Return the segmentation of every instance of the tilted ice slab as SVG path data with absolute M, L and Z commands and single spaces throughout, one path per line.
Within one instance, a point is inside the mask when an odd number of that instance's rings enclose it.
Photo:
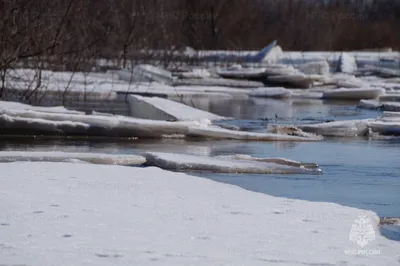
M 230 157 L 210 157 L 194 155 L 167 153 L 147 153 L 142 156 L 146 156 L 146 165 L 159 167 L 163 169 L 177 171 L 200 171 L 220 173 L 236 173 L 269 174 L 321 174 L 321 170 L 318 168 L 308 168 L 280 163 L 248 159 L 243 159 L 239 157 L 234 158 Z
M 274 98 L 287 98 L 291 96 L 291 91 L 286 89 L 282 87 L 266 87 L 262 88 L 254 89 L 249 92 L 249 96 L 254 97 Z
M 379 234 L 379 217 L 373 212 L 330 203 L 314 202 L 273 197 L 260 193 L 256 193 L 233 186 L 181 173 L 174 173 L 155 168 L 137 168 L 117 166 L 55 163 L 12 163 L 0 165 L 0 210 L 0 221 L 2 230 L 0 243 L 2 264 L 15 265 L 103 266 L 112 264 L 129 265 L 219 265 L 223 264 L 235 266 L 244 265 L 263 266 L 273 264 L 286 266 L 301 265 L 397 265 L 400 243 L 388 240 Z M 374 237 L 365 248 L 360 248 L 355 239 L 349 240 L 351 229 L 362 224 L 360 218 L 365 218 L 368 231 Z M 345 254 L 365 249 L 380 251 L 379 255 L 359 255 Z
M 236 88 L 255 88 L 262 87 L 265 85 L 261 82 L 254 81 L 240 80 L 231 79 L 217 78 L 207 78 L 205 79 L 190 79 L 176 80 L 173 82 L 173 86 L 220 86 Z
M 311 135 L 308 137 L 295 136 L 282 134 L 270 133 L 265 133 L 251 132 L 231 130 L 218 127 L 208 126 L 209 127 L 198 126 L 196 127 L 190 127 L 189 129 L 188 136 L 197 137 L 201 137 L 219 139 L 228 139 L 247 140 L 270 141 L 317 141 L 322 140 L 322 136 Z
M 368 99 L 372 99 L 376 98 L 385 93 L 385 89 L 381 88 L 351 88 L 353 89 L 347 88 L 340 88 L 338 89 L 334 89 L 330 91 L 325 91 L 323 94 L 323 98 L 328 99 L 352 100 Z
M 184 104 L 169 100 L 157 97 L 143 97 L 136 95 L 128 95 L 127 98 L 130 105 L 131 116 L 144 119 L 163 120 L 168 120 L 191 121 L 204 119 L 215 120 L 222 120 L 227 118 L 223 117 L 198 109 L 188 106 Z
M 7 151 L 0 151 L 0 162 L 30 161 L 36 162 L 40 161 L 55 162 L 69 162 L 72 160 L 76 160 L 96 164 L 119 165 L 140 165 L 145 164 L 146 160 L 143 156 L 135 155 L 122 155 L 112 154 L 90 153 L 79 153 L 61 152 L 51 151 L 47 152 Z
M 343 52 L 340 56 L 339 58 L 338 71 L 344 73 L 352 74 L 356 72 L 357 70 L 357 63 L 355 57 L 347 53 Z

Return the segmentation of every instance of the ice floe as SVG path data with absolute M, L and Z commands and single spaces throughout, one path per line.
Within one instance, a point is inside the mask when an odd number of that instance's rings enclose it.
M 144 164 L 146 161 L 145 157 L 138 155 L 130 155 L 126 154 L 122 155 L 114 154 L 88 153 L 72 153 L 68 152 L 48 151 L 34 152 L 36 151 L 0 151 L 0 162 L 30 161 L 35 162 L 45 161 L 48 162 L 69 162 L 72 160 L 76 160 L 96 164 L 119 165 L 128 165 L 126 166 L 140 165 Z
M 338 88 L 340 89 L 335 89 L 323 92 L 323 98 L 326 99 L 331 99 L 350 100 L 371 99 L 377 98 L 385 93 L 385 89 L 381 88 Z
M 279 160 L 270 161 L 250 158 L 242 159 L 244 158 L 239 156 L 233 157 L 211 157 L 181 154 L 163 153 L 157 152 L 159 153 L 147 153 L 142 155 L 146 157 L 146 165 L 159 167 L 163 169 L 177 171 L 201 171 L 219 173 L 241 173 L 264 174 L 322 174 L 321 169 L 316 167 L 312 168 L 307 168 L 300 164 L 295 164 L 284 163 L 284 160 Z M 281 163 L 276 163 L 278 161 Z
M 17 102 L 4 101 L 0 101 L 0 110 L 11 110 L 9 109 L 18 110 L 30 110 L 35 111 L 52 113 L 77 114 L 86 114 L 83 112 L 81 112 L 73 110 L 66 109 L 66 108 L 62 106 L 48 107 L 34 106 Z
M 310 62 L 302 64 L 297 66 L 297 69 L 304 73 L 304 74 L 317 75 L 329 75 L 330 73 L 330 69 L 329 65 L 327 61 L 316 61 L 314 62 Z
M 52 163 L 18 163 L 0 164 L 0 194 L 3 198 L 0 202 L 1 252 L 1 263 L 8 265 L 93 265 L 100 266 L 113 264 L 130 265 L 217 265 L 221 264 L 236 265 L 330 265 L 345 264 L 349 266 L 358 265 L 398 265 L 399 242 L 388 240 L 379 233 L 379 217 L 371 211 L 347 207 L 332 203 L 314 202 L 275 197 L 242 189 L 238 187 L 184 174 L 165 171 L 154 167 L 142 168 L 103 165 Z M 354 241 L 349 240 L 350 230 L 361 218 L 366 222 L 374 239 L 368 243 L 367 249 L 380 251 L 377 255 L 351 254 L 363 249 Z
M 243 160 L 254 161 L 271 163 L 275 164 L 286 165 L 290 166 L 297 167 L 312 169 L 317 169 L 318 165 L 314 163 L 307 163 L 291 160 L 284 158 L 261 158 L 253 157 L 249 155 L 241 154 L 236 154 L 232 155 L 223 155 L 212 157 L 215 158 L 228 159 L 239 160 Z
M 261 82 L 244 80 L 228 79 L 220 78 L 206 78 L 204 79 L 190 79 L 174 80 L 172 84 L 174 85 L 172 86 L 220 86 L 236 88 L 255 88 L 262 87 L 265 85 Z
M 338 71 L 343 73 L 354 74 L 357 70 L 357 65 L 355 57 L 347 53 L 343 52 L 340 56 L 338 66 Z
M 359 104 L 358 105 L 359 108 L 370 109 L 378 109 L 384 111 L 400 111 L 400 102 L 381 102 L 377 100 L 360 100 Z
M 323 140 L 321 136 L 314 135 L 302 136 L 290 135 L 282 133 L 265 133 L 251 132 L 231 130 L 218 127 L 208 126 L 209 127 L 199 126 L 197 127 L 190 127 L 189 129 L 188 136 L 197 137 L 201 137 L 217 139 L 226 139 L 247 140 L 270 141 L 318 141 Z
M 184 104 L 166 99 L 157 97 L 143 97 L 136 95 L 128 95 L 127 98 L 130 105 L 131 116 L 144 119 L 163 120 L 168 120 L 191 121 L 205 119 L 214 120 L 218 120 L 229 119 L 195 108 L 194 108 Z

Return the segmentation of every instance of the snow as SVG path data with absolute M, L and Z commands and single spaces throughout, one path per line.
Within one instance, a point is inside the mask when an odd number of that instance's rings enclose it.
M 39 152 L 31 151 L 0 151 L 0 162 L 30 161 L 39 161 L 58 162 L 69 161 L 72 159 L 90 163 L 98 164 L 121 165 L 140 165 L 145 164 L 146 160 L 143 156 L 135 155 L 122 155 L 112 154 L 90 153 L 72 153 L 68 152 L 46 151 Z
M 262 88 L 254 89 L 249 92 L 249 96 L 256 97 L 275 98 L 287 98 L 291 96 L 291 91 L 286 89 L 282 87 L 264 87 L 266 88 Z
M 267 161 L 243 159 L 240 157 L 210 157 L 194 155 L 181 154 L 163 153 L 158 152 L 156 153 L 147 153 L 143 155 L 146 157 L 146 165 L 159 167 L 166 170 L 183 171 L 197 171 L 219 173 L 237 173 L 260 174 L 321 174 L 321 169 L 317 168 L 311 169 L 294 165 L 290 165 L 282 163 L 279 164 L 275 162 Z
M 383 238 L 377 227 L 380 218 L 373 212 L 327 203 L 319 203 L 273 197 L 263 194 L 251 192 L 237 187 L 179 173 L 173 173 L 155 168 L 142 168 L 60 163 L 24 163 L 0 164 L 0 197 L 1 263 L 7 265 L 76 265 L 174 265 L 291 265 L 398 265 L 400 243 Z M 380 251 L 380 255 L 345 255 L 346 250 L 358 250 L 362 248 L 349 240 L 349 233 L 354 222 L 362 214 L 366 214 L 377 237 L 363 249 Z
M 139 118 L 147 119 L 160 120 L 168 120 L 191 121 L 204 119 L 215 120 L 222 120 L 227 118 L 223 117 L 198 109 L 191 107 L 181 103 L 175 102 L 170 100 L 157 97 L 143 97 L 135 95 L 128 95 L 127 98 L 130 105 L 131 116 Z
M 329 91 L 325 91 L 323 94 L 323 98 L 328 99 L 354 100 L 367 99 L 373 99 L 385 93 L 385 89 L 381 88 L 351 88 L 353 89 L 347 88 L 341 88 L 337 89 L 334 89 Z

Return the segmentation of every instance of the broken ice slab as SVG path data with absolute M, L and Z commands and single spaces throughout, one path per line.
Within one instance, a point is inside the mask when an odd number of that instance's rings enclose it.
M 226 70 L 227 69 L 217 71 L 217 74 L 223 78 L 234 79 L 261 79 L 266 77 L 267 76 L 265 68 L 244 68 L 240 69 Z
M 130 107 L 131 116 L 137 118 L 157 120 L 167 120 L 190 121 L 205 119 L 214 120 L 223 120 L 228 118 L 216 115 L 181 103 L 162 98 L 156 97 L 144 97 L 136 95 L 128 95 L 127 97 Z
M 384 94 L 385 93 L 385 89 L 381 88 L 351 88 L 353 89 L 347 88 L 338 88 L 340 89 L 335 89 L 323 92 L 323 98 L 326 99 L 348 100 L 374 99 Z
M 206 127 L 200 126 L 195 127 L 189 127 L 188 137 L 198 137 L 218 139 L 226 139 L 247 140 L 270 141 L 319 141 L 323 139 L 321 136 L 313 135 L 311 134 L 307 136 L 300 136 L 283 134 L 271 133 L 262 133 L 254 132 L 238 131 L 220 128 L 221 127 L 210 126 Z
M 323 60 L 324 61 L 317 61 L 305 63 L 297 66 L 297 69 L 301 71 L 302 73 L 312 75 L 329 75 L 330 73 L 330 69 L 329 65 L 327 61 Z
M 119 165 L 134 166 L 138 166 L 144 164 L 146 161 L 145 157 L 137 155 L 127 155 L 92 153 L 76 153 L 52 151 L 46 152 L 17 151 L 0 151 L 0 162 L 30 161 L 35 162 L 40 162 L 44 161 L 49 162 L 85 162 L 95 164 Z
M 317 134 L 324 136 L 363 136 L 368 129 L 368 121 L 372 121 L 372 119 L 368 120 L 369 119 L 360 120 L 333 121 L 333 122 L 322 123 L 302 125 L 297 125 L 298 128 L 306 132 Z
M 244 160 L 255 161 L 271 163 L 285 165 L 297 167 L 301 167 L 311 169 L 317 169 L 318 165 L 314 163 L 308 163 L 296 161 L 284 158 L 263 158 L 253 157 L 249 155 L 240 154 L 236 154 L 234 155 L 225 155 L 215 156 L 214 158 L 228 159 L 239 160 Z
M 265 85 L 261 82 L 254 81 L 240 80 L 231 79 L 217 78 L 207 78 L 203 79 L 189 79 L 177 80 L 173 81 L 172 85 L 175 86 L 220 86 L 236 88 L 257 88 L 262 87 Z
M 320 168 L 308 168 L 292 166 L 268 162 L 261 161 L 226 158 L 211 157 L 182 154 L 164 153 L 158 152 L 156 153 L 146 153 L 142 155 L 146 158 L 146 165 L 159 167 L 166 170 L 181 171 L 195 171 L 221 173 L 237 173 L 260 174 L 323 174 Z
M 167 135 L 180 135 L 184 136 L 188 131 L 189 126 L 196 126 L 203 122 L 196 121 L 180 122 L 174 122 L 139 119 L 130 117 L 120 116 L 89 115 L 73 114 L 60 114 L 43 112 L 20 110 L 0 110 L 0 126 L 3 134 L 31 135 L 80 136 L 117 137 L 123 137 L 132 138 L 136 137 L 145 138 L 161 138 Z

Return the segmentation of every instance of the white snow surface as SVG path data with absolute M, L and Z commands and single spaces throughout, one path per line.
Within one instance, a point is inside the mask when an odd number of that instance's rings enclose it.
M 81 164 L 57 163 L 19 163 L 0 164 L 0 209 L 1 236 L 0 241 L 1 263 L 7 265 L 76 265 L 182 265 L 281 265 L 285 266 L 308 265 L 398 265 L 400 244 L 382 237 L 377 228 L 379 219 L 375 213 L 330 203 L 320 203 L 278 198 L 201 178 L 154 168 L 138 168 Z M 359 250 L 361 246 L 349 241 L 349 233 L 355 220 L 365 214 L 376 236 L 364 249 L 381 251 L 379 255 L 370 256 L 345 254 L 346 250 Z

